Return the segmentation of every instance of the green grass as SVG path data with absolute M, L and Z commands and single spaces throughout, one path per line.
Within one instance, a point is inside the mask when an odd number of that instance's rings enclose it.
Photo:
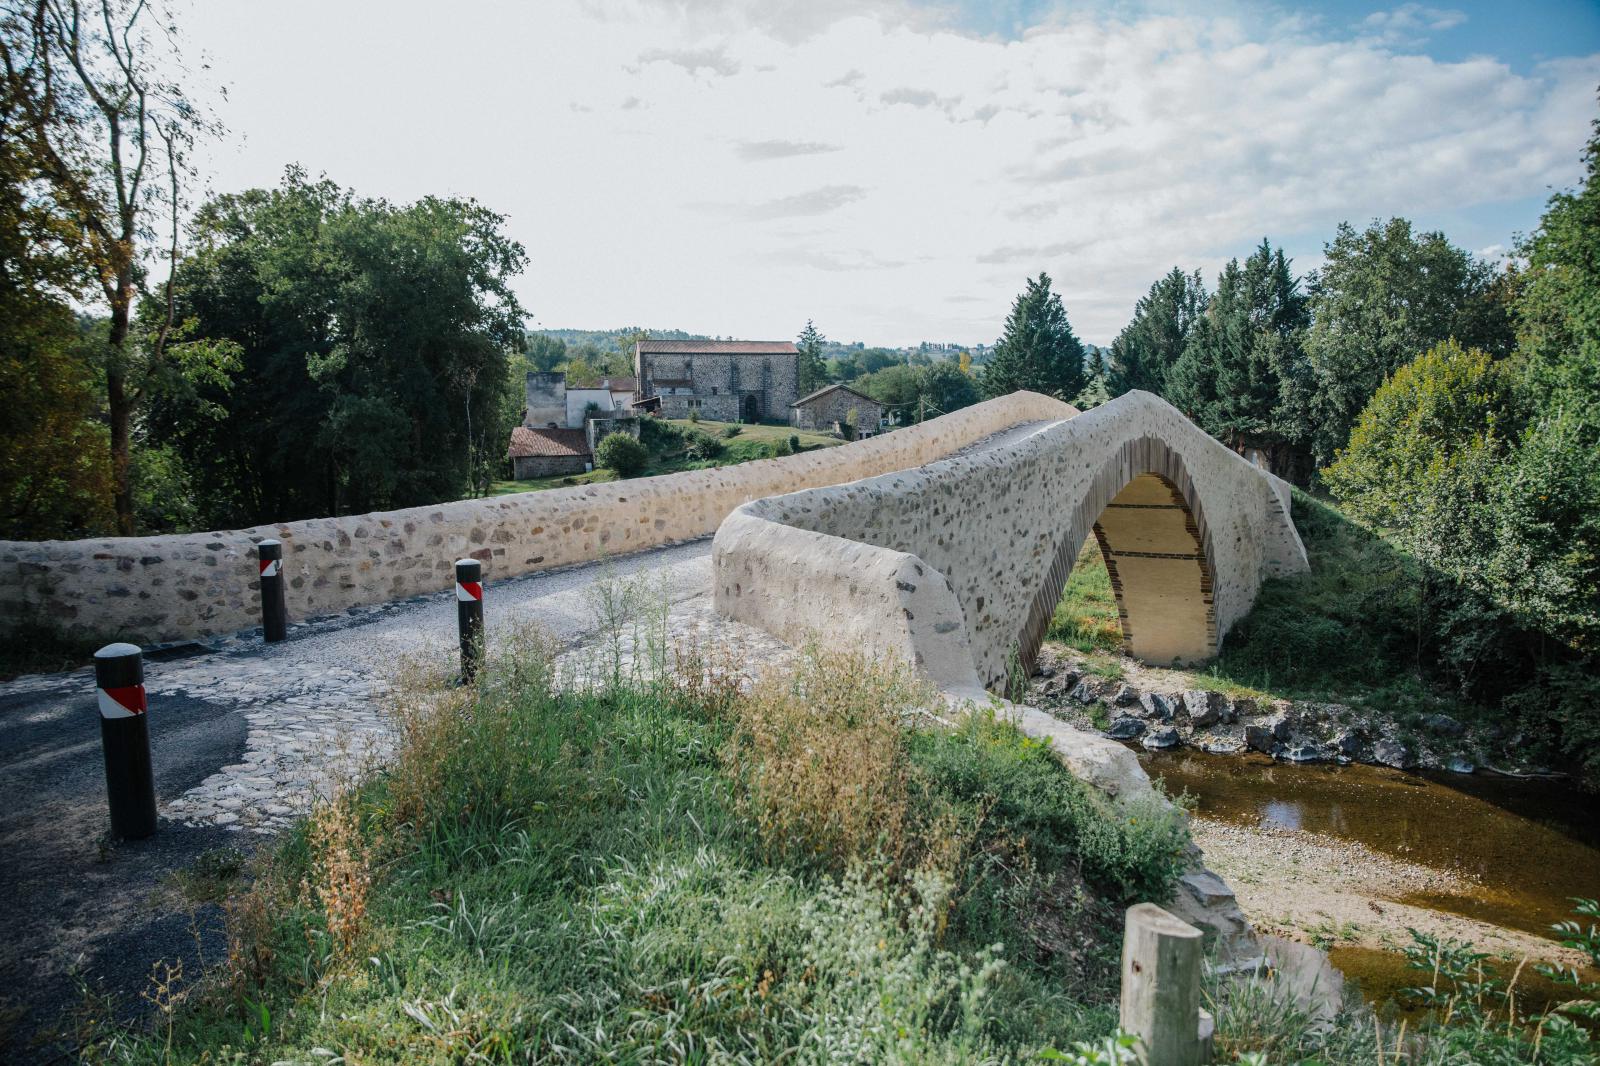
M 1351 520 L 1329 503 L 1296 491 L 1292 513 L 1312 565 L 1308 573 L 1264 582 L 1251 612 L 1230 630 L 1218 659 L 1192 672 L 1194 685 L 1238 696 L 1358 703 L 1386 712 L 1402 723 L 1418 721 L 1424 713 L 1441 710 L 1470 717 L 1484 712 L 1430 683 L 1418 655 L 1417 627 L 1426 617 L 1418 564 L 1379 535 Z M 1114 595 L 1096 542 L 1088 540 L 1066 584 L 1045 638 L 1087 654 L 1104 677 L 1120 646 L 1120 628 Z
M 1122 634 L 1116 601 L 1097 541 L 1092 536 L 1085 543 L 1063 589 L 1062 595 L 1044 639 L 1067 645 L 1081 652 L 1115 652 L 1121 648 Z
M 719 439 L 729 427 L 739 428 L 738 435 L 725 441 L 728 459 L 737 462 L 769 457 L 764 448 L 797 435 L 803 449 L 837 446 L 846 442 L 828 434 L 793 428 L 785 424 L 745 423 L 732 423 L 704 420 L 697 421 L 664 419 L 664 423 L 686 430 L 699 430 Z
M 1163 898 L 1176 879 L 1187 835 L 1181 819 L 1152 810 L 1123 812 L 1069 774 L 1048 750 L 988 715 L 951 730 L 903 725 L 907 756 L 902 805 L 913 847 L 836 870 L 817 856 L 778 856 L 762 839 L 761 801 L 727 757 L 746 699 L 637 683 L 591 692 L 552 691 L 540 666 L 514 656 L 495 665 L 479 695 L 439 692 L 432 712 L 406 712 L 403 751 L 385 773 L 299 827 L 262 870 L 250 892 L 229 904 L 232 959 L 158 1017 L 155 1031 L 101 1030 L 86 1057 L 127 1062 L 314 1062 L 324 1047 L 357 1062 L 574 1061 L 971 1061 L 1031 1058 L 1040 1050 L 1113 1030 L 1121 907 L 1135 898 Z

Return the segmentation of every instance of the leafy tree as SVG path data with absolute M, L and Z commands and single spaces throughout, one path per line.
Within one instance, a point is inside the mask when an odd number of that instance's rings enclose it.
M 526 351 L 527 369 L 542 372 L 554 371 L 568 359 L 568 345 L 564 340 L 542 333 L 532 333 L 527 336 Z M 517 383 L 519 391 L 522 387 L 522 378 Z
M 522 344 L 522 312 L 509 282 L 526 260 L 521 247 L 500 234 L 501 218 L 471 201 L 427 199 L 405 206 L 358 199 L 327 180 L 312 182 L 292 167 L 280 188 L 220 196 L 203 206 L 195 222 L 194 252 L 178 268 L 177 305 L 197 337 L 237 343 L 239 366 L 226 383 L 171 381 L 152 413 L 153 429 L 174 446 L 207 500 L 207 524 L 242 524 L 454 500 L 471 487 L 483 488 L 500 463 L 507 431 L 507 354 Z
M 1115 396 L 1137 388 L 1165 396 L 1167 372 L 1184 352 L 1190 332 L 1202 314 L 1208 299 L 1199 271 L 1187 275 L 1175 266 L 1171 272 L 1153 284 L 1148 294 L 1136 304 L 1133 319 L 1112 343 L 1107 388 Z
M 1059 296 L 1051 290 L 1051 278 L 1042 271 L 1037 278 L 1027 280 L 1025 289 L 1014 302 L 1002 335 L 983 374 L 982 386 L 986 396 L 997 397 L 1022 388 L 1070 400 L 1082 390 L 1085 380 L 1083 346 L 1072 330 Z
M 632 478 L 643 472 L 648 460 L 648 453 L 642 444 L 627 433 L 614 432 L 604 437 L 596 447 L 595 458 L 597 464 L 613 471 L 621 478 Z
M 917 377 L 917 397 L 920 404 L 937 413 L 948 413 L 976 403 L 980 398 L 977 384 L 969 374 L 963 373 L 958 364 L 950 360 L 941 360 L 919 369 Z
M 1301 457 L 1312 430 L 1302 388 L 1310 373 L 1301 345 L 1308 322 L 1307 300 L 1283 253 L 1264 240 L 1243 264 L 1231 260 L 1219 276 L 1217 290 L 1200 318 L 1192 325 L 1183 354 L 1165 373 L 1166 396 L 1206 430 L 1235 449 L 1260 448 L 1266 453 L 1273 471 L 1285 476 L 1309 474 Z
M 1361 410 L 1389 374 L 1449 337 L 1498 357 L 1508 353 L 1511 335 L 1506 286 L 1499 284 L 1493 268 L 1450 244 L 1440 232 L 1414 233 L 1410 221 L 1394 218 L 1357 233 L 1348 223 L 1341 224 L 1333 241 L 1325 247 L 1326 265 L 1310 279 L 1312 323 L 1305 346 L 1314 377 L 1314 451 L 1319 463 L 1328 461 L 1344 443 Z
M 0 96 L 0 394 L 7 399 L 0 411 L 0 539 L 47 539 L 105 533 L 115 529 L 107 434 L 97 419 L 99 409 L 87 338 L 82 337 L 69 302 L 81 295 L 85 286 L 72 219 L 50 199 L 27 194 L 42 176 L 29 141 L 16 136 L 18 102 L 7 88 Z
M 852 387 L 872 398 L 892 407 L 910 408 L 915 406 L 921 394 L 921 373 L 918 368 L 900 363 L 863 376 L 852 383 Z
M 164 298 L 166 314 L 154 314 L 148 331 L 134 331 L 134 316 L 147 287 L 157 224 L 167 230 L 165 257 L 175 263 L 184 185 L 191 175 L 187 157 L 196 139 L 219 129 L 185 95 L 177 80 L 184 70 L 172 17 L 150 0 L 37 0 L 10 7 L 0 21 L 0 61 L 5 77 L 7 136 L 25 141 L 45 191 L 77 237 L 75 250 L 98 287 L 110 317 L 103 371 L 114 511 L 120 533 L 135 533 L 131 454 L 136 411 L 165 366 L 174 323 L 170 277 Z
M 828 383 L 827 375 L 822 353 L 824 338 L 816 329 L 812 321 L 808 319 L 807 324 L 798 336 L 798 394 L 805 396 Z

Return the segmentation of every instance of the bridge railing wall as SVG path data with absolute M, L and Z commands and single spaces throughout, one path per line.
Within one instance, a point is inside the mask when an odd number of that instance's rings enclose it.
M 720 468 L 351 516 L 312 519 L 233 530 L 181 535 L 46 542 L 0 542 L 0 633 L 32 621 L 91 636 L 132 634 L 145 643 L 237 632 L 260 622 L 255 544 L 266 537 L 281 540 L 290 614 L 297 619 L 331 615 L 356 607 L 449 590 L 455 558 L 477 558 L 491 581 L 707 536 L 738 506 L 748 501 L 923 465 L 1018 422 L 1061 417 L 1062 404 L 1035 393 L 1016 393 L 908 428 L 842 446 Z

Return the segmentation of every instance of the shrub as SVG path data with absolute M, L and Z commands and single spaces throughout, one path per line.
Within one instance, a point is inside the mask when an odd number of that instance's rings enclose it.
M 648 454 L 643 445 L 628 434 L 618 432 L 607 435 L 596 448 L 595 457 L 597 464 L 612 470 L 621 478 L 629 478 L 637 475 L 643 471 L 648 461 Z
M 730 425 L 723 428 L 721 432 L 721 436 L 726 439 L 733 439 L 741 434 L 743 427 L 739 425 Z
M 803 449 L 800 439 L 797 434 L 792 434 L 788 439 L 790 452 L 794 454 L 799 454 Z
M 779 440 L 772 443 L 769 447 L 769 455 L 773 457 L 778 457 L 793 454 L 793 447 L 787 440 Z
M 707 461 L 715 459 L 722 454 L 723 446 L 719 440 L 702 431 L 692 430 L 684 435 L 684 456 L 691 461 Z

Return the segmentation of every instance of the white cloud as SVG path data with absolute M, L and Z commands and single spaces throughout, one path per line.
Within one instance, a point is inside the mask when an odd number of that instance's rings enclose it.
M 1362 22 L 1362 27 L 1383 42 L 1398 45 L 1413 45 L 1422 43 L 1434 34 L 1455 28 L 1467 21 L 1467 15 L 1459 10 L 1435 8 L 1416 3 L 1405 3 L 1398 8 L 1370 13 Z
M 1265 236 L 1289 241 L 1304 270 L 1338 221 L 1401 213 L 1421 220 L 1535 198 L 1577 179 L 1600 73 L 1600 56 L 1547 62 L 1522 75 L 1488 57 L 1448 63 L 1398 52 L 1388 33 L 1436 30 L 1451 13 L 1402 6 L 1345 41 L 1315 37 L 1293 24 L 1245 26 L 1223 17 L 1067 18 L 1004 41 L 943 30 L 925 14 L 796 1 L 758 10 L 731 3 L 458 4 L 448 19 L 420 0 L 373 7 L 283 0 L 269 19 L 244 0 L 209 0 L 190 21 L 232 91 L 222 115 L 241 135 L 212 153 L 217 190 L 271 183 L 291 160 L 373 196 L 470 195 L 502 213 L 532 259 L 519 291 L 543 324 L 597 327 L 634 322 L 726 335 L 789 337 L 810 317 L 831 336 L 880 342 L 992 340 L 1025 274 L 1050 271 L 1085 339 L 1109 342 L 1149 283 L 1174 265 L 1211 270 Z M 1510 237 L 1497 232 L 1451 234 L 1480 248 Z

